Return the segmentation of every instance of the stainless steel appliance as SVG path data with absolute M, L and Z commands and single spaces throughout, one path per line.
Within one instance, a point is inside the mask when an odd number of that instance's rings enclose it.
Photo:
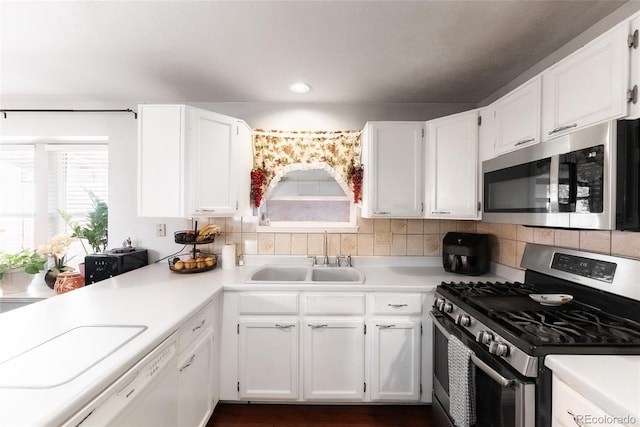
M 148 253 L 146 249 L 125 248 L 121 248 L 113 249 L 104 253 L 87 255 L 85 258 L 85 285 L 89 285 L 132 270 L 148 265 Z
M 616 143 L 614 122 L 607 122 L 595 126 L 509 153 L 483 162 L 483 219 L 490 222 L 501 222 L 539 226 L 610 230 L 615 228 Z
M 489 270 L 490 262 L 489 236 L 487 234 L 448 232 L 443 239 L 443 266 L 445 271 L 468 275 L 481 275 L 485 273 Z
M 521 266 L 526 269 L 524 282 L 493 282 L 443 283 L 437 287 L 431 314 L 434 324 L 434 383 L 433 402 L 436 425 L 453 427 L 451 406 L 462 398 L 474 403 L 475 427 L 551 427 L 551 373 L 544 365 L 545 356 L 551 354 L 640 354 L 640 288 L 637 281 L 640 276 L 640 261 L 547 246 L 527 244 Z M 468 356 L 468 369 L 473 379 L 461 398 L 459 388 L 452 394 L 450 360 L 459 356 L 451 351 L 457 347 Z M 451 346 L 458 341 L 462 347 Z M 564 297 L 553 300 L 557 294 Z

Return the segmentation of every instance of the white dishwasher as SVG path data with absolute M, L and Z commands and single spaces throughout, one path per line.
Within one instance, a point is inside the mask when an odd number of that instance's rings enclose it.
M 63 426 L 122 426 L 151 427 L 176 426 L 178 417 L 177 396 L 179 383 L 177 365 L 177 354 L 176 335 L 174 334 L 153 350 L 117 380 L 103 392 L 66 422 Z

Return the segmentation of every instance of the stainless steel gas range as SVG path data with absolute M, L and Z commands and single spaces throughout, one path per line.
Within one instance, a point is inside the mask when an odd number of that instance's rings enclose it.
M 527 243 L 521 266 L 526 269 L 524 282 L 479 282 L 443 283 L 437 287 L 431 315 L 434 322 L 434 412 L 437 426 L 514 427 L 551 427 L 551 372 L 544 365 L 544 356 L 552 354 L 640 354 L 640 261 Z

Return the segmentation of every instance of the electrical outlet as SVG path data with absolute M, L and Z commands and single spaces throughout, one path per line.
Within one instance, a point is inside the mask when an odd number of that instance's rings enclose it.
M 162 237 L 166 236 L 166 224 L 157 224 L 156 227 L 156 234 L 158 237 Z

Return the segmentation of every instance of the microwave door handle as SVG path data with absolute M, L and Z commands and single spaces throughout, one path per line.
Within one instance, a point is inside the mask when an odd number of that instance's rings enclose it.
M 492 379 L 503 387 L 510 387 L 515 381 L 508 379 L 504 377 L 493 369 L 480 359 L 473 353 L 471 353 L 470 358 L 474 365 L 480 369 Z
M 549 194 L 549 203 L 550 201 L 548 212 L 559 212 L 559 197 L 558 193 L 559 179 L 559 155 L 555 155 L 550 157 L 550 171 Z

